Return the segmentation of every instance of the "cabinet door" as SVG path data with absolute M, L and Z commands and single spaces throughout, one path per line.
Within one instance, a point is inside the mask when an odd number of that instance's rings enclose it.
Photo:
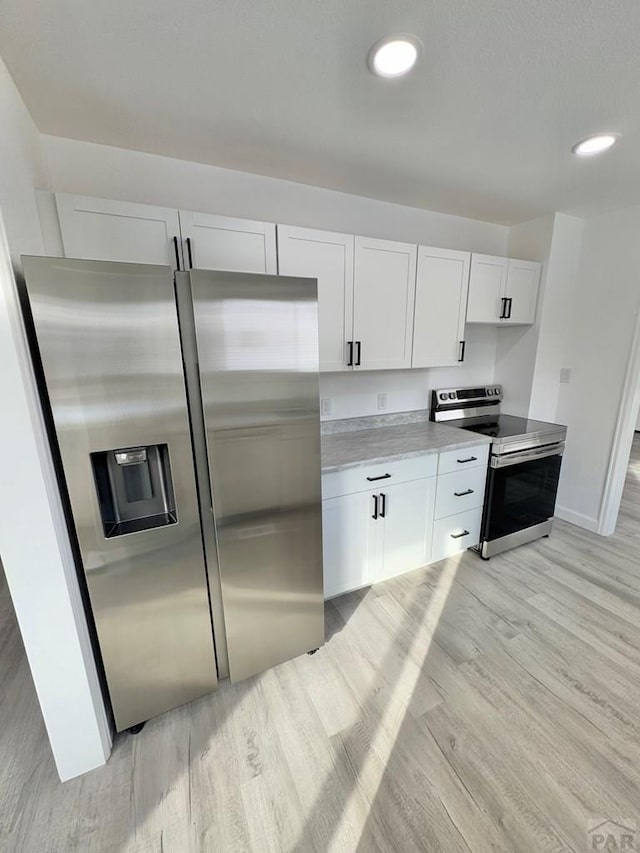
M 465 512 L 438 519 L 434 522 L 431 561 L 435 562 L 462 552 L 469 548 L 477 546 L 480 540 L 480 529 L 483 509 L 479 507 Z
M 508 318 L 502 324 L 533 324 L 535 320 L 536 307 L 541 267 L 540 263 L 513 259 L 509 259 L 508 264 L 505 296 L 511 300 L 508 307 Z
M 168 264 L 174 269 L 181 267 L 179 218 L 177 210 L 105 199 L 58 193 L 56 199 L 65 257 L 153 264 Z
M 410 367 L 412 341 L 417 247 L 415 245 L 360 237 L 355 237 L 354 312 L 354 338 L 356 342 L 356 357 L 355 364 L 363 369 L 385 369 Z M 360 356 L 358 365 L 358 348 Z
M 506 258 L 486 255 L 472 254 L 466 319 L 468 323 L 482 323 L 499 324 L 503 312 L 508 262 Z
M 461 360 L 461 345 L 464 338 L 465 321 L 471 253 L 418 246 L 412 362 L 412 367 L 430 367 L 452 365 Z
M 347 342 L 353 340 L 353 271 L 354 237 L 351 235 L 278 225 L 278 266 L 280 275 L 312 277 L 318 280 L 318 311 L 320 370 L 329 371 L 350 370 L 347 355 Z
M 380 490 L 380 505 L 384 515 L 382 550 L 382 560 L 378 577 L 372 577 L 370 583 L 415 569 L 429 563 L 431 555 L 431 543 L 434 509 L 436 478 L 432 477 L 395 485 Z
M 382 527 L 382 519 L 374 520 L 374 493 L 364 492 L 328 499 L 322 501 L 323 525 L 324 597 L 329 598 L 369 584 L 380 574 L 380 561 L 381 555 L 377 540 Z
M 275 224 L 180 210 L 180 224 L 184 244 L 185 264 L 191 268 L 237 271 L 241 272 L 277 274 Z

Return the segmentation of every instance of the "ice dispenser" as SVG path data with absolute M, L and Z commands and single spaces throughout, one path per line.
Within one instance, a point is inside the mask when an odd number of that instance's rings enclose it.
M 177 519 L 168 448 L 167 443 L 115 449 L 91 453 L 91 459 L 105 538 L 109 538 L 177 523 Z

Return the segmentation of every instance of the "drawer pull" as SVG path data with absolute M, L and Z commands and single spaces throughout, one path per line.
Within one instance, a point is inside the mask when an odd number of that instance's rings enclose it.
M 477 457 L 473 456 L 470 457 L 465 459 L 457 459 L 458 463 L 462 464 L 470 462 L 477 461 Z
M 456 539 L 469 535 L 469 531 L 465 529 L 462 533 L 456 534 L 450 534 L 451 538 Z
M 454 492 L 454 495 L 458 497 L 463 496 L 469 495 L 474 493 L 474 489 L 467 489 L 466 491 L 460 492 Z
M 367 481 L 371 482 L 386 479 L 391 478 L 392 474 L 387 473 L 386 474 L 378 476 L 372 477 L 366 477 Z

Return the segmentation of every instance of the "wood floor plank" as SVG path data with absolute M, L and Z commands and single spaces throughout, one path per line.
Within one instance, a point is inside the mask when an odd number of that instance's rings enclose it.
M 509 760 L 502 759 L 506 748 L 499 749 L 496 741 L 489 748 L 448 704 L 442 704 L 422 717 L 425 726 L 474 798 L 487 812 L 495 823 L 503 828 L 514 850 L 538 850 L 556 853 L 573 849 L 558 833 L 545 814 L 536 804 L 536 797 L 541 798 L 540 779 L 521 779 L 518 766 L 510 766 Z
M 500 724 L 505 739 L 512 751 L 514 765 L 545 776 L 550 789 L 556 789 L 558 808 L 567 811 L 585 808 L 589 814 L 606 810 L 619 817 L 627 814 L 636 795 L 639 779 L 636 769 L 626 777 L 617 754 L 610 743 L 592 723 L 548 690 L 505 652 L 475 659 L 464 666 L 464 693 L 469 691 L 469 699 L 465 704 L 465 720 L 483 732 L 482 737 L 491 742 L 493 738 L 485 723 Z M 552 717 L 556 724 L 551 727 L 545 722 Z

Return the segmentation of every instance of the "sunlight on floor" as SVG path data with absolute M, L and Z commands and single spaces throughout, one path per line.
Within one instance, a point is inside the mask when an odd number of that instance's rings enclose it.
M 421 671 L 420 667 L 415 665 L 415 661 L 426 659 L 441 616 L 451 589 L 462 555 L 446 561 L 427 608 L 421 630 L 415 635 L 386 707 L 378 724 L 368 755 L 358 773 L 359 784 L 367 790 L 374 791 L 373 802 L 397 740 Z M 330 850 L 342 850 L 341 840 L 348 826 L 362 826 L 361 801 L 358 792 L 352 790 L 335 830 Z

